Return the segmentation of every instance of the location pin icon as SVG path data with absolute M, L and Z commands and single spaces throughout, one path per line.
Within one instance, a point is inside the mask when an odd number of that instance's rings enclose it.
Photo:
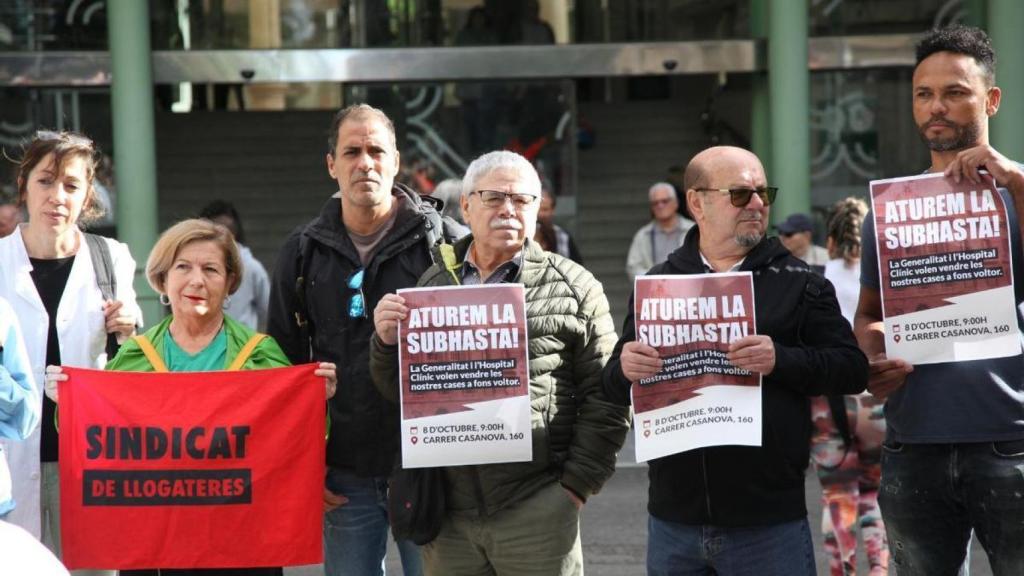
M 645 438 L 650 436 L 650 430 L 644 430 L 644 436 Z
M 415 436 L 414 436 L 410 438 L 413 445 L 417 444 L 418 440 L 419 439 Z
M 901 336 L 897 334 L 898 335 L 894 335 L 894 341 L 898 343 L 901 339 Z

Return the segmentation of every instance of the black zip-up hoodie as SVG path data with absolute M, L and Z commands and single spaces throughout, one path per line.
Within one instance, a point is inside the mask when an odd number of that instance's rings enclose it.
M 775 344 L 776 362 L 774 370 L 762 380 L 762 447 L 722 446 L 694 450 L 649 461 L 649 513 L 660 519 L 690 525 L 704 524 L 732 527 L 773 525 L 806 517 L 804 478 L 808 464 L 811 423 L 809 396 L 826 394 L 855 394 L 865 390 L 869 366 L 839 308 L 832 285 L 782 246 L 777 238 L 764 238 L 748 253 L 739 270 L 753 273 L 757 334 L 770 336 Z M 636 339 L 632 295 L 621 337 L 603 374 L 604 390 L 609 399 L 628 405 L 630 384 L 621 370 L 620 356 L 623 344 Z M 682 246 L 648 274 L 696 274 L 706 272 L 699 250 L 699 230 L 694 226 Z
M 390 473 L 399 445 L 398 411 L 396 406 L 384 400 L 375 389 L 369 373 L 369 340 L 374 331 L 372 313 L 380 297 L 401 288 L 414 286 L 420 275 L 433 264 L 426 239 L 428 220 L 426 213 L 435 209 L 432 199 L 420 196 L 405 186 L 396 184 L 392 192 L 399 205 L 393 227 L 374 250 L 366 267 L 361 288 L 353 289 L 346 284 L 354 272 L 362 268 L 358 253 L 340 218 L 340 198 L 332 197 L 326 202 L 318 218 L 292 232 L 282 247 L 272 279 L 268 331 L 292 362 L 329 361 L 337 364 L 338 378 L 337 394 L 329 402 L 331 419 L 326 458 L 327 465 L 351 471 L 362 477 L 383 476 Z M 349 302 L 360 290 L 364 298 L 365 316 L 352 318 L 349 313 Z M 309 329 L 304 331 L 296 323 L 295 313 L 301 313 L 309 321 Z M 302 297 L 297 292 L 296 279 L 304 274 L 306 278 Z M 303 262 L 304 243 L 309 243 L 308 256 L 310 262 Z

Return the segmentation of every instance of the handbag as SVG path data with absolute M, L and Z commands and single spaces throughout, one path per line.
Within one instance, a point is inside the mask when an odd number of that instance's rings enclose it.
M 399 460 L 389 479 L 389 486 L 387 500 L 388 514 L 393 537 L 397 540 L 409 540 L 418 545 L 424 545 L 434 540 L 440 532 L 446 511 L 445 484 L 444 471 L 441 467 L 418 468 L 402 468 Z

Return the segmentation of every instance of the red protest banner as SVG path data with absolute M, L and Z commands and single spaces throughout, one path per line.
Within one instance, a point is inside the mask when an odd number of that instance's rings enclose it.
M 188 373 L 108 372 L 64 367 L 70 379 L 59 388 L 61 525 L 64 563 L 70 568 L 206 568 L 280 566 L 319 563 L 322 559 L 322 489 L 324 473 L 324 386 L 313 365 L 265 370 Z

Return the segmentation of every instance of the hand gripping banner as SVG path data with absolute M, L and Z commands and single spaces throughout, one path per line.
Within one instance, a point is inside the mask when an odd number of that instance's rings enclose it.
M 205 568 L 283 566 L 322 562 L 322 490 L 324 473 L 325 389 L 312 364 L 267 370 L 184 373 L 108 372 L 64 367 L 70 379 L 59 386 L 61 524 L 64 562 L 70 568 Z

